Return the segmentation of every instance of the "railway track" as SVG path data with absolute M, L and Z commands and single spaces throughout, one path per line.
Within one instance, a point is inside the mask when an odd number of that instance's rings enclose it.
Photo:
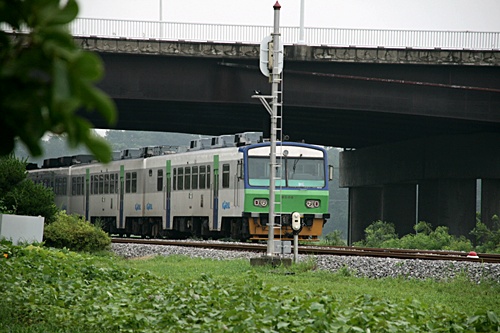
M 496 254 L 485 254 L 479 253 L 477 258 L 472 258 L 468 257 L 469 253 L 454 251 L 439 251 L 417 250 L 393 249 L 346 247 L 323 246 L 303 245 L 299 245 L 298 253 L 303 254 L 330 255 L 359 256 L 407 259 L 434 260 L 465 261 L 500 264 L 500 255 Z M 179 246 L 239 251 L 266 252 L 268 245 L 249 243 L 215 242 L 193 241 L 181 241 L 154 239 L 120 238 L 113 238 L 112 243 L 131 243 L 140 244 L 163 245 Z

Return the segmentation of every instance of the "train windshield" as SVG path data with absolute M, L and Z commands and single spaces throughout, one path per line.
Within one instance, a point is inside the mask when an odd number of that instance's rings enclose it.
M 321 188 L 326 185 L 324 160 L 320 158 L 292 157 L 282 158 L 282 167 L 278 167 L 276 173 L 277 180 L 274 186 L 305 188 Z M 269 186 L 269 174 L 270 170 L 269 165 L 269 157 L 248 157 L 248 181 L 250 186 Z

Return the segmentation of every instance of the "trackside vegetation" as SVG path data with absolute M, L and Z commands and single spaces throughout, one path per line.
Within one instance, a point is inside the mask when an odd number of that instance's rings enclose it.
M 194 260 L 195 274 L 178 273 L 175 260 L 188 264 L 191 259 L 173 257 L 173 261 L 156 259 L 127 261 L 107 256 L 102 257 L 33 245 L 16 247 L 5 242 L 0 244 L 0 332 L 262 332 L 500 332 L 500 322 L 496 308 L 485 309 L 482 305 L 470 301 L 466 306 L 468 311 L 453 309 L 439 301 L 426 303 L 417 297 L 386 298 L 366 293 L 336 294 L 334 286 L 340 283 L 345 290 L 345 278 L 354 283 L 367 280 L 328 273 L 295 270 L 292 276 L 279 269 L 252 268 L 248 262 L 240 260 L 217 262 L 209 260 Z M 485 281 L 479 285 L 468 283 L 467 288 L 483 295 L 483 299 L 498 304 L 499 285 Z M 151 263 L 171 271 L 175 278 L 132 267 L 138 261 Z M 321 285 L 307 290 L 301 283 L 298 289 L 292 281 L 314 278 L 315 274 L 321 274 Z M 231 273 L 219 278 L 223 268 L 228 268 Z M 400 280 L 402 288 L 406 288 L 404 280 Z M 208 273 L 200 272 L 207 266 Z M 434 281 L 439 289 L 444 286 Z M 464 281 L 457 281 L 463 288 Z
M 379 220 L 373 223 L 365 229 L 365 237 L 362 241 L 356 242 L 352 245 L 363 247 L 388 248 L 415 249 L 426 250 L 448 250 L 468 252 L 472 250 L 483 253 L 500 253 L 500 224 L 496 215 L 492 218 L 492 226 L 491 230 L 486 224 L 482 223 L 478 215 L 476 226 L 470 233 L 475 239 L 475 245 L 468 239 L 464 236 L 457 237 L 449 234 L 449 227 L 441 226 L 433 228 L 431 224 L 426 222 L 419 222 L 414 227 L 415 233 L 409 234 L 399 238 L 395 230 L 395 224 Z
M 87 221 L 82 217 L 75 215 L 67 215 L 63 210 L 56 215 L 56 221 L 46 226 L 44 230 L 44 240 L 46 245 L 49 246 L 59 248 L 66 248 L 73 251 L 96 252 L 110 249 L 111 239 L 108 234 L 101 229 L 98 225 L 94 225 Z

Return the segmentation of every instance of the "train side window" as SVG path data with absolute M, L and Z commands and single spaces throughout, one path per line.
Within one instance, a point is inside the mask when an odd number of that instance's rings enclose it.
M 210 186 L 211 172 L 210 166 L 208 164 L 207 169 L 206 184 L 206 188 L 208 188 L 209 190 Z
M 110 180 L 110 176 L 109 174 L 105 174 L 104 177 L 104 194 L 109 194 Z
M 130 173 L 126 173 L 125 176 L 125 191 L 126 193 L 130 193 L 131 191 L 131 175 Z
M 157 191 L 162 191 L 163 189 L 163 170 L 159 169 L 157 172 Z
M 63 185 L 62 189 L 63 195 L 67 195 L 68 180 L 67 177 L 64 177 L 62 180 L 62 187 Z
M 84 177 L 82 176 L 77 178 L 77 195 L 83 195 L 84 193 Z
M 115 193 L 115 174 L 110 174 L 109 177 L 109 193 L 111 194 Z
M 177 178 L 178 182 L 177 183 L 177 189 L 179 190 L 183 190 L 183 182 L 184 178 L 183 173 L 183 169 L 182 167 L 177 169 L 178 173 Z
M 173 189 L 174 191 L 177 190 L 177 170 L 175 167 L 173 170 Z
M 104 186 L 104 175 L 100 174 L 99 177 L 99 194 L 103 194 Z
M 71 190 L 72 196 L 78 195 L 77 194 L 77 183 L 78 177 L 72 177 L 72 181 Z
M 223 164 L 222 169 L 222 188 L 229 188 L 230 180 L 230 165 L 228 164 Z
M 55 185 L 54 192 L 57 196 L 59 193 L 59 178 L 55 178 Z
M 98 194 L 98 177 L 99 176 L 96 175 L 92 176 L 93 182 L 93 187 L 92 185 L 93 190 L 93 194 Z
M 191 188 L 194 189 L 198 189 L 198 166 L 193 166 L 192 169 L 192 175 Z
M 136 172 L 132 172 L 132 180 L 131 189 L 132 193 L 136 193 L 137 191 L 137 174 Z
M 118 193 L 119 190 L 118 185 L 119 178 L 118 173 L 115 173 L 115 193 Z
M 199 188 L 201 189 L 205 189 L 206 187 L 206 166 L 200 166 L 199 169 Z
M 185 176 L 185 189 L 188 190 L 192 187 L 190 187 L 191 181 L 191 169 L 190 167 L 186 167 L 184 168 Z

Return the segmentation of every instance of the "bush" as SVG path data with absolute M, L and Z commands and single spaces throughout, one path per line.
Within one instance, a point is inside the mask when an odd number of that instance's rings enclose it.
M 51 188 L 47 188 L 40 184 L 35 184 L 31 179 L 25 179 L 4 196 L 3 201 L 5 208 L 10 209 L 13 214 L 32 216 L 41 216 L 45 217 L 45 223 L 47 224 L 53 222 L 58 211 L 58 209 L 54 202 L 54 194 Z
M 360 241 L 354 243 L 354 246 L 371 247 L 382 247 L 384 243 L 390 241 L 399 239 L 397 233 L 396 235 L 394 224 L 379 220 L 373 223 L 365 229 L 365 240 Z
M 409 234 L 402 237 L 399 241 L 397 247 L 401 248 L 410 249 L 441 250 L 448 250 L 463 251 L 467 252 L 471 251 L 473 247 L 471 242 L 463 236 L 458 237 L 449 234 L 449 228 L 444 226 L 438 226 L 434 231 L 432 228 L 432 224 L 422 221 L 414 226 L 415 234 Z
M 402 237 L 398 238 L 393 224 L 381 221 L 377 221 L 365 229 L 365 240 L 353 244 L 357 246 L 388 248 L 416 249 L 425 250 L 449 250 L 469 252 L 473 247 L 471 241 L 462 236 L 459 237 L 450 235 L 448 227 L 440 226 L 433 230 L 431 224 L 426 222 L 420 222 L 414 226 L 415 234 L 409 234 Z
M 339 229 L 329 233 L 325 236 L 323 241 L 321 242 L 323 243 L 330 246 L 346 246 L 346 242 L 342 239 L 342 233 Z
M 34 216 L 41 216 L 45 217 L 45 222 L 49 223 L 53 221 L 54 217 L 58 210 L 54 203 L 54 194 L 52 190 L 41 185 L 36 185 L 32 180 L 27 179 L 26 162 L 11 156 L 0 157 L 0 213 Z
M 46 226 L 44 232 L 44 240 L 46 245 L 58 248 L 67 248 L 74 251 L 96 252 L 97 251 L 108 250 L 111 243 L 111 239 L 103 230 L 87 221 L 82 217 L 75 215 L 67 215 L 64 211 L 57 213 L 55 222 L 54 222 Z
M 21 182 L 26 178 L 26 162 L 16 158 L 13 156 L 4 156 L 0 158 L 0 196 L 10 191 Z
M 471 232 L 472 235 L 476 237 L 476 248 L 478 252 L 488 253 L 500 253 L 500 223 L 499 218 L 496 214 L 492 217 L 493 227 L 491 231 L 487 225 L 478 220 L 475 228 Z

